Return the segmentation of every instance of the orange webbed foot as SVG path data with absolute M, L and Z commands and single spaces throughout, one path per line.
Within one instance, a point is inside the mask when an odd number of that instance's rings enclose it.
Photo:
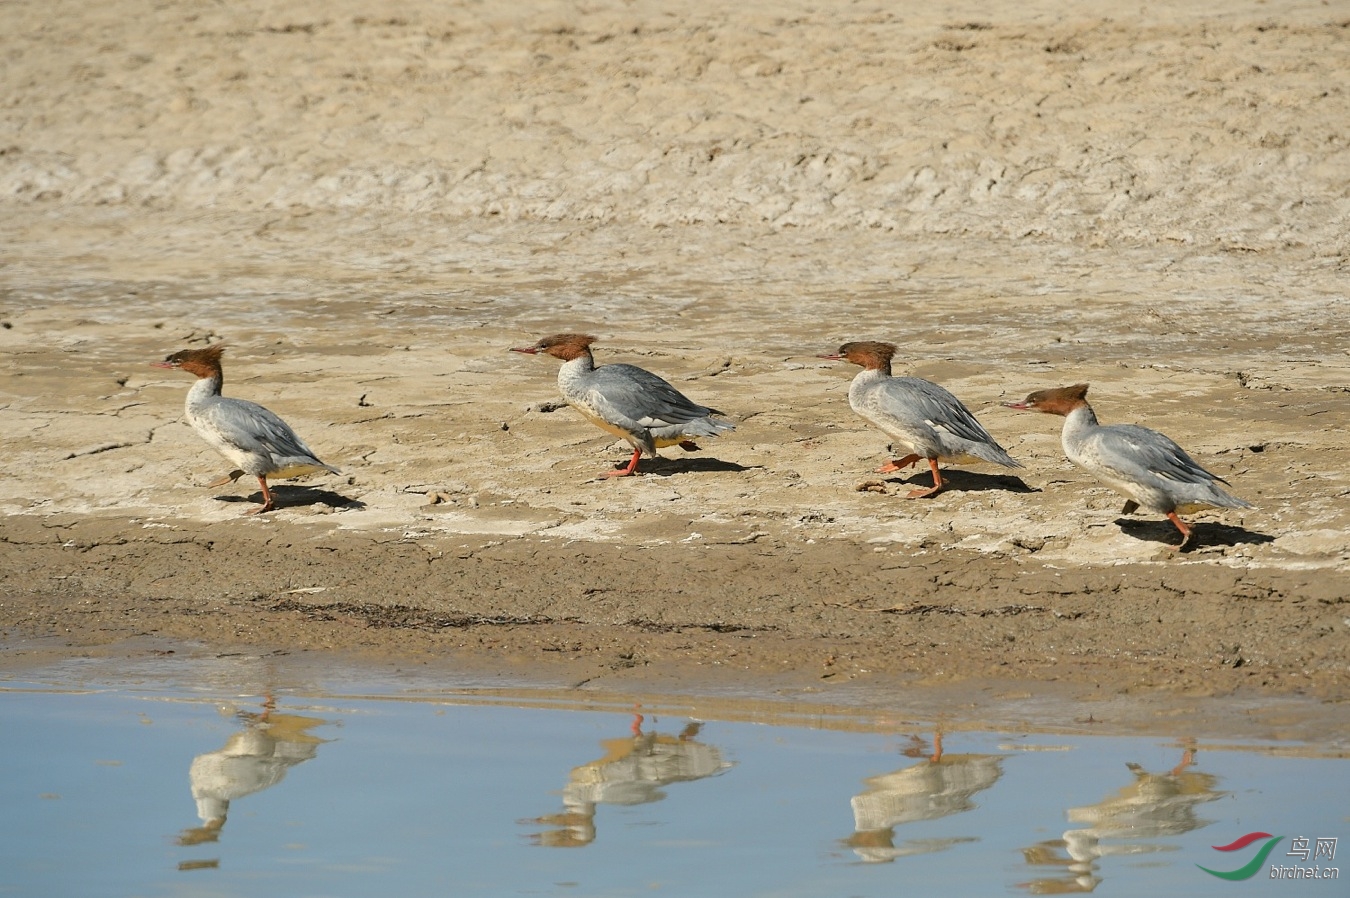
M 207 484 L 205 488 L 217 488 L 237 481 L 245 472 L 241 470 L 237 469 L 226 474 Z
M 907 498 L 913 499 L 929 497 L 934 495 L 943 489 L 944 484 L 941 477 L 939 467 L 936 459 L 927 459 L 933 475 L 933 487 L 926 489 L 916 489 L 907 494 Z
M 245 512 L 246 515 L 255 515 L 267 512 L 274 509 L 273 498 L 267 483 L 265 476 L 257 475 L 263 500 L 262 505 L 257 508 Z
M 612 470 L 604 472 L 602 476 L 608 478 L 634 475 L 637 469 L 637 465 L 641 455 L 641 450 L 634 450 L 634 453 L 626 467 Z
M 1192 534 L 1191 528 L 1177 516 L 1175 512 L 1169 512 L 1167 516 L 1177 528 L 1180 532 L 1182 536 L 1180 543 L 1172 547 L 1175 551 L 1182 551 L 1188 544 Z
M 876 469 L 875 473 L 890 473 L 902 470 L 911 467 L 919 461 L 921 457 L 916 454 L 911 454 L 899 459 L 893 460 Z

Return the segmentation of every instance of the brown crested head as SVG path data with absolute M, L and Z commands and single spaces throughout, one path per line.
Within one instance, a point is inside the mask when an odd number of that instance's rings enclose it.
M 1075 409 L 1088 404 L 1085 397 L 1088 390 L 1088 383 L 1042 390 L 1031 393 L 1023 401 L 1003 403 L 1006 407 L 1023 410 L 1033 410 L 1052 414 L 1067 415 Z
M 201 349 L 183 350 L 167 356 L 162 362 L 151 363 L 153 366 L 170 369 L 180 369 L 200 377 L 220 377 L 222 372 L 220 359 L 225 349 L 224 344 L 218 343 Z
M 572 333 L 562 333 L 543 338 L 531 346 L 512 348 L 511 351 L 532 354 L 544 353 L 564 361 L 569 361 L 589 353 L 589 346 L 598 339 L 591 335 Z
M 873 341 L 855 341 L 842 344 L 836 353 L 820 356 L 825 359 L 845 360 L 869 370 L 879 370 L 889 374 L 891 367 L 891 361 L 896 351 L 895 344 Z

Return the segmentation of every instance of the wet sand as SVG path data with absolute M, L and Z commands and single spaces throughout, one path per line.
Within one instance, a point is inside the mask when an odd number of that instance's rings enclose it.
M 414 2 L 378 21 L 352 2 L 156 9 L 119 0 L 97 7 L 12 2 L 0 9 L 11 98 L 0 117 L 0 414 L 8 449 L 0 466 L 0 627 L 15 665 L 77 654 L 136 657 L 191 643 L 201 651 L 311 654 L 342 663 L 439 665 L 533 675 L 559 685 L 679 692 L 783 690 L 824 700 L 922 687 L 1185 703 L 1216 696 L 1314 699 L 1329 728 L 1345 723 L 1350 672 L 1350 324 L 1345 297 L 1349 96 L 1343 85 L 1348 22 L 1320 3 L 1242 3 L 1215 14 L 1153 4 L 1128 17 L 1103 4 L 960 4 L 914 13 L 854 5 L 530 4 L 501 9 Z M 1085 381 L 1102 422 L 1142 422 L 1172 436 L 1256 508 L 1197 514 L 1193 549 L 1174 553 L 1175 529 L 1157 516 L 1120 514 L 1122 499 L 1062 458 L 1057 419 L 1000 408 L 1033 389 Z M 937 380 L 959 395 L 1025 469 L 953 468 L 948 491 L 919 502 L 903 496 L 929 474 L 877 475 L 888 441 L 848 409 L 850 366 L 816 358 L 852 338 L 897 342 L 897 371 Z M 599 477 L 629 451 L 558 403 L 555 361 L 506 351 L 563 329 L 597 333 L 596 361 L 639 363 L 736 421 L 737 430 L 689 455 L 674 448 L 630 479 Z M 172 351 L 225 340 L 225 392 L 278 411 L 341 475 L 279 485 L 277 512 L 245 518 L 257 485 L 203 488 L 227 469 L 181 418 L 189 377 L 148 367 Z

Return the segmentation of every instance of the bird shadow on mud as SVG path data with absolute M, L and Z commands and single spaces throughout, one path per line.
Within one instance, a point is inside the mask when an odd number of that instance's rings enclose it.
M 1038 493 L 1040 489 L 1029 486 L 1019 476 L 1004 474 L 991 474 L 943 468 L 942 473 L 944 484 L 943 491 L 976 492 L 996 490 L 1019 493 Z M 888 477 L 885 482 L 900 483 L 919 488 L 926 488 L 932 486 L 932 476 L 929 470 L 917 471 L 913 474 L 903 477 Z
M 1266 534 L 1227 524 L 1207 522 L 1190 523 L 1192 534 L 1186 546 L 1180 551 L 1187 552 L 1197 548 L 1217 546 L 1236 546 L 1242 544 L 1261 544 L 1273 542 L 1275 538 Z M 1114 521 L 1125 534 L 1142 541 L 1164 543 L 1175 547 L 1180 540 L 1180 533 L 1169 520 L 1140 520 L 1121 517 Z
M 322 503 L 334 508 L 345 510 L 363 510 L 366 506 L 364 502 L 344 496 L 331 490 L 301 485 L 268 484 L 273 496 L 274 509 L 295 508 Z M 217 501 L 233 503 L 247 503 L 251 505 L 262 505 L 262 492 L 256 490 L 247 495 L 221 495 L 214 497 Z
M 640 462 L 637 474 L 665 477 L 696 473 L 739 473 L 753 470 L 762 466 L 746 466 L 714 458 L 687 458 L 675 459 L 657 458 L 655 459 L 644 459 Z M 603 475 L 596 480 L 611 479 Z

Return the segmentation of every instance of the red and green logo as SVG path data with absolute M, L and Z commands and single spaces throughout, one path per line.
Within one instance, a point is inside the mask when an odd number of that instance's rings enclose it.
M 1251 860 L 1240 868 L 1230 871 L 1218 871 L 1196 864 L 1200 869 L 1214 876 L 1231 881 L 1239 881 L 1252 878 L 1262 866 L 1273 849 L 1284 836 L 1276 836 L 1263 832 L 1253 832 L 1242 836 L 1228 845 L 1220 846 L 1211 846 L 1216 850 L 1226 852 L 1237 851 L 1245 848 L 1253 843 L 1263 839 L 1267 840 Z

